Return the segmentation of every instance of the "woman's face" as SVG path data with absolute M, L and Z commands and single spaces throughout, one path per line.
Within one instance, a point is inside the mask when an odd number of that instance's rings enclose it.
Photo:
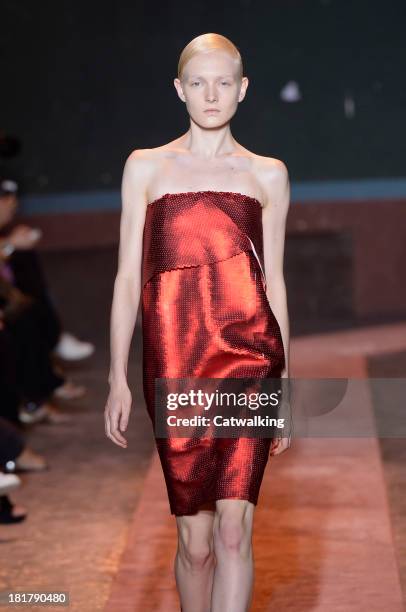
M 212 128 L 219 127 L 228 122 L 236 112 L 239 102 L 243 100 L 248 84 L 248 77 L 239 78 L 237 60 L 225 51 L 211 51 L 209 52 L 196 54 L 188 61 L 184 68 L 181 81 L 177 77 L 174 81 L 179 97 L 185 102 L 189 114 L 195 123 L 205 128 Z

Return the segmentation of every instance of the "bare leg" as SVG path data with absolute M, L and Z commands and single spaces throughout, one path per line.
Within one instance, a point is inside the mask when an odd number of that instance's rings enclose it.
M 216 502 L 217 509 L 214 519 L 213 529 L 214 541 L 214 550 L 217 561 L 213 584 L 211 607 L 211 612 L 248 612 L 251 604 L 254 575 L 254 565 L 252 547 L 252 526 L 255 506 L 247 500 L 223 499 Z
M 182 612 L 210 612 L 210 606 L 215 560 L 213 548 L 213 524 L 215 507 L 215 503 L 207 505 L 211 510 L 202 506 L 196 514 L 192 515 L 176 516 L 178 532 L 178 545 L 174 565 L 176 582 L 180 598 Z

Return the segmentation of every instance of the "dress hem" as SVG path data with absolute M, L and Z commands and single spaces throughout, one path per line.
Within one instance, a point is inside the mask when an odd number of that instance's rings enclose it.
M 207 503 L 212 502 L 223 499 L 234 499 L 247 501 L 251 502 L 255 507 L 258 502 L 258 498 L 249 497 L 245 496 L 246 497 L 232 495 L 228 496 L 224 495 L 221 497 L 217 497 L 206 499 L 197 506 L 194 506 L 191 510 L 190 506 L 186 511 L 179 512 L 181 511 L 173 510 L 171 508 L 171 515 L 179 516 L 190 515 L 196 514 L 201 506 Z

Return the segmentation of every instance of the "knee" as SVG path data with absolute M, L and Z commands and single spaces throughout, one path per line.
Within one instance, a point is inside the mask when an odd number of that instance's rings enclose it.
M 250 527 L 243 519 L 243 517 L 235 517 L 219 516 L 219 520 L 215 523 L 213 532 L 214 538 L 214 545 L 216 554 L 226 553 L 229 554 L 237 554 L 245 557 L 251 555 L 251 531 Z
M 186 543 L 181 541 L 179 542 L 177 554 L 181 559 L 184 565 L 186 565 L 190 571 L 198 571 L 203 569 L 213 561 L 213 548 L 209 542 L 190 542 Z

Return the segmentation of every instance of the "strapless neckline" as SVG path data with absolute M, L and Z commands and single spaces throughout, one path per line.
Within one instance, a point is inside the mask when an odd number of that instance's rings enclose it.
M 223 195 L 231 197 L 239 197 L 250 201 L 256 203 L 262 210 L 263 206 L 259 200 L 253 196 L 252 196 L 238 192 L 229 191 L 209 190 L 196 190 L 198 191 L 174 192 L 166 193 L 153 200 L 147 204 L 147 208 L 148 208 L 165 199 L 170 198 L 176 198 L 181 196 L 185 196 L 205 194 L 212 194 Z

